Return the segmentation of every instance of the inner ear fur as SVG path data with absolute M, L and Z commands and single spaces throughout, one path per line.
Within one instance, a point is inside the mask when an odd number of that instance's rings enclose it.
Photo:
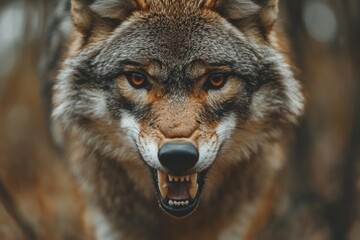
M 230 22 L 236 26 L 243 29 L 258 28 L 265 36 L 269 34 L 273 27 L 278 17 L 278 0 L 207 0 L 205 5 L 212 9 L 216 11 Z
M 79 32 L 86 36 L 95 28 L 101 28 L 101 30 L 110 30 L 119 24 L 132 14 L 133 11 L 140 9 L 145 7 L 145 1 L 141 0 L 71 0 L 71 15 L 75 26 Z

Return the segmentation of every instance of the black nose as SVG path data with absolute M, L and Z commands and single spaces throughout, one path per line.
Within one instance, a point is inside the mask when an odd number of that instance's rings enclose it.
M 159 160 L 163 167 L 164 167 L 172 173 L 180 175 L 193 168 L 196 164 L 198 160 L 199 156 L 198 150 L 193 144 L 185 142 L 168 142 L 163 145 L 159 150 L 158 155 Z

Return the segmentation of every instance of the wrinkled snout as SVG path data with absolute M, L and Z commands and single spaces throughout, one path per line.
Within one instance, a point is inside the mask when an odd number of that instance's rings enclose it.
M 199 154 L 198 150 L 192 143 L 186 142 L 167 142 L 160 148 L 158 153 L 158 157 L 162 166 L 171 173 L 180 176 L 184 174 L 190 170 L 195 166 L 199 159 Z

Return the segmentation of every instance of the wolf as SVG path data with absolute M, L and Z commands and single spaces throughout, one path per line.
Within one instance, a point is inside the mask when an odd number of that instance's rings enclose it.
M 289 135 L 303 112 L 304 100 L 300 83 L 295 79 L 293 68 L 286 53 L 286 44 L 275 24 L 278 17 L 278 0 L 73 0 L 57 2 L 49 24 L 44 76 L 52 113 L 51 130 L 55 141 L 62 150 L 85 198 L 87 206 L 86 217 L 97 239 L 253 239 L 266 220 L 270 207 L 274 181 L 286 158 Z

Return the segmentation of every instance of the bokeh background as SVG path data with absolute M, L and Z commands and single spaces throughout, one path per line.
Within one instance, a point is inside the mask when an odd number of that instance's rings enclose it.
M 278 180 L 277 201 L 270 220 L 257 239 L 286 240 L 340 240 L 344 239 L 355 240 L 360 239 L 360 0 L 281 0 L 281 15 L 279 22 L 284 28 L 290 40 L 292 58 L 299 69 L 298 74 L 303 85 L 307 100 L 306 114 L 301 120 L 296 132 L 288 161 Z M 51 14 L 49 7 L 51 1 L 41 0 L 0 0 L 0 239 L 88 239 L 81 224 L 82 200 L 62 158 L 54 148 L 49 138 L 47 120 L 42 87 L 39 78 L 39 58 L 44 45 L 44 37 L 46 21 Z

